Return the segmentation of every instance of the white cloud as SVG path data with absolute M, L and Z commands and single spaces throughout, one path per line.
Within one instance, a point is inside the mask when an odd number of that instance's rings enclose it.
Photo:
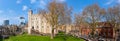
M 46 4 L 44 0 L 41 0 L 40 3 L 40 5 L 45 6 Z
M 65 2 L 67 0 L 57 0 L 60 2 Z
M 0 9 L 0 13 L 3 13 L 2 9 L 1 11 Z
M 14 13 L 14 11 L 12 10 L 7 11 L 10 13 Z
M 109 0 L 106 4 L 106 5 L 110 5 L 113 1 L 114 0 Z
M 36 5 L 36 6 L 41 8 L 44 9 L 46 7 L 47 3 L 47 1 L 45 0 L 39 0 L 37 4 Z
M 56 0 L 56 1 L 61 3 L 67 1 L 65 0 Z
M 20 4 L 22 0 L 17 0 L 16 3 L 19 4 Z
M 28 6 L 24 5 L 22 9 L 24 11 L 28 9 Z
M 120 0 L 118 0 L 118 3 L 120 3 Z
M 32 4 L 36 2 L 36 0 L 30 0 L 31 5 Z
M 47 4 L 51 1 L 53 0 L 30 0 L 30 3 L 33 4 L 34 2 L 35 7 L 39 7 L 43 9 L 45 9 Z M 67 0 L 55 0 L 58 2 L 65 2 Z
M 120 0 L 109 0 L 108 3 L 107 1 L 105 5 L 109 5 L 113 3 L 117 3 L 120 4 Z

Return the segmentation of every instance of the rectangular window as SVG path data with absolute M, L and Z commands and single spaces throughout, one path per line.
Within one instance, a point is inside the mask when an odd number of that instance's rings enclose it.
M 49 28 L 49 26 L 46 27 Z
M 39 27 L 40 26 L 37 26 L 37 30 Z
M 44 26 L 41 27 L 44 28 Z

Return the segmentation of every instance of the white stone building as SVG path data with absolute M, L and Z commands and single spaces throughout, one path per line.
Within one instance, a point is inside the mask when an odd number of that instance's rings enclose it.
M 28 34 L 31 34 L 33 32 L 30 30 L 38 31 L 40 33 L 46 33 L 51 34 L 52 30 L 52 28 L 48 22 L 47 21 L 45 17 L 43 15 L 45 14 L 33 14 L 33 11 L 31 9 L 28 13 Z

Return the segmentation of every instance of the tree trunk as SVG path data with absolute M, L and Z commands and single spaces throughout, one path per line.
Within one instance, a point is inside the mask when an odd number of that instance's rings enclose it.
M 51 32 L 51 39 L 53 39 L 53 34 Z
M 52 28 L 51 39 L 53 39 L 54 35 L 54 28 Z

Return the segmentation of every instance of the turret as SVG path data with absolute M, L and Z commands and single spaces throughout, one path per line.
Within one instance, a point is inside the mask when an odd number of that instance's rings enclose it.
M 32 15 L 33 13 L 34 12 L 30 9 L 28 12 L 28 15 Z
M 31 22 L 33 11 L 30 9 L 28 12 L 28 34 L 31 34 L 31 27 L 32 29 L 31 24 L 32 20 Z

